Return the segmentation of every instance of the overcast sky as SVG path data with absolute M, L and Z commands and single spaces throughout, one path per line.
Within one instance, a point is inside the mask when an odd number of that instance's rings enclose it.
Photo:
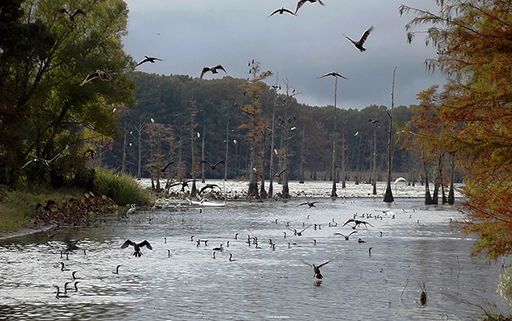
M 362 108 L 371 104 L 390 105 L 390 93 L 393 67 L 398 66 L 395 99 L 395 105 L 407 105 L 416 103 L 416 93 L 430 86 L 442 82 L 443 76 L 425 71 L 424 59 L 434 57 L 434 50 L 425 46 L 421 36 L 412 44 L 407 44 L 404 26 L 412 16 L 399 17 L 398 8 L 401 3 L 421 8 L 434 9 L 433 0 L 324 0 L 326 7 L 315 3 L 306 3 L 300 10 L 298 16 L 280 15 L 268 16 L 273 10 L 282 7 L 294 9 L 297 1 L 293 0 L 126 0 L 130 9 L 128 35 L 125 39 L 126 51 L 139 61 L 145 55 L 160 57 L 165 61 L 140 66 L 138 70 L 162 74 L 183 74 L 198 77 L 203 66 L 223 65 L 231 77 L 247 78 L 247 61 L 253 58 L 261 62 L 262 70 L 271 70 L 281 78 L 286 76 L 292 86 L 302 93 L 296 97 L 300 102 L 321 106 L 333 103 L 333 78 L 316 79 L 328 71 L 336 71 L 349 78 L 340 83 L 338 94 L 338 106 L 345 108 Z M 342 34 L 359 39 L 363 32 L 372 25 L 376 27 L 365 44 L 367 51 L 361 54 Z M 209 74 L 204 78 L 223 77 Z M 275 80 L 269 78 L 268 83 L 272 84 Z

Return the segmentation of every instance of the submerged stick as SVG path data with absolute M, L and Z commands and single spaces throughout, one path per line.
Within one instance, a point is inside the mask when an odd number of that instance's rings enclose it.
M 407 277 L 406 283 L 404 287 L 400 296 L 400 299 L 403 304 L 403 295 L 406 288 L 408 284 L 409 280 Z

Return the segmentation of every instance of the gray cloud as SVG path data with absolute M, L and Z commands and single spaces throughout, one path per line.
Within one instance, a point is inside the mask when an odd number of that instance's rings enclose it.
M 127 0 L 130 11 L 128 35 L 125 39 L 125 48 L 136 60 L 148 54 L 166 59 L 156 64 L 144 64 L 140 70 L 164 74 L 184 74 L 197 77 L 202 67 L 221 63 L 232 77 L 247 77 L 247 61 L 254 58 L 261 62 L 262 69 L 280 73 L 280 77 L 286 76 L 294 87 L 302 93 L 297 100 L 313 105 L 333 104 L 333 79 L 316 79 L 322 74 L 335 70 L 351 79 L 340 82 L 339 105 L 345 108 L 360 108 L 372 104 L 389 105 L 392 71 L 394 66 L 398 67 L 396 94 L 396 104 L 414 104 L 417 92 L 442 81 L 442 75 L 425 72 L 424 60 L 434 56 L 434 50 L 425 46 L 421 38 L 411 45 L 407 44 L 404 26 L 412 16 L 400 17 L 398 10 L 401 0 L 361 0 L 355 1 L 325 0 L 326 6 L 307 3 L 301 9 L 297 17 L 282 15 L 268 16 L 273 10 L 282 6 L 294 9 L 297 1 L 253 0 Z M 343 34 L 357 39 L 371 25 L 376 27 L 365 45 L 369 50 L 362 54 L 344 38 Z M 422 8 L 433 8 L 433 4 L 420 0 L 409 0 L 407 4 Z

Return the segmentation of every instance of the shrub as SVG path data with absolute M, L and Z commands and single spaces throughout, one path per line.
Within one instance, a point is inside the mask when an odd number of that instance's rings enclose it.
M 500 281 L 498 285 L 498 294 L 505 299 L 512 305 L 512 267 L 508 267 L 501 275 L 500 277 Z
M 97 169 L 94 181 L 94 189 L 95 193 L 108 196 L 119 205 L 122 206 L 133 203 L 144 205 L 150 204 L 150 193 L 146 190 L 142 189 L 131 176 L 124 174 L 117 174 L 105 169 Z

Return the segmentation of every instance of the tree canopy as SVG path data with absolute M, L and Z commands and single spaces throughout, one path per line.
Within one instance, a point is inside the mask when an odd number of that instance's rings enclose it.
M 61 184 L 64 179 L 77 177 L 84 168 L 84 148 L 90 140 L 116 135 L 118 118 L 113 109 L 118 109 L 130 102 L 134 85 L 125 74 L 135 66 L 132 59 L 124 53 L 121 38 L 126 32 L 128 10 L 123 0 L 80 0 L 71 2 L 58 0 L 24 1 L 9 0 L 0 4 L 0 75 L 0 169 L 0 184 L 16 185 L 24 177 L 45 182 L 50 181 L 54 186 Z M 45 170 L 37 161 L 22 169 L 23 164 L 32 159 L 50 160 L 61 153 L 66 153 Z M 86 127 L 90 133 L 84 135 Z
M 388 109 L 384 106 L 370 106 L 361 110 L 354 109 L 326 107 L 314 107 L 298 103 L 295 97 L 287 97 L 283 90 L 278 91 L 277 99 L 271 87 L 262 83 L 249 85 L 246 80 L 227 76 L 221 79 L 203 80 L 180 75 L 159 75 L 136 72 L 131 75 L 136 84 L 135 106 L 122 114 L 121 124 L 126 121 L 127 143 L 126 169 L 133 174 L 137 173 L 138 153 L 138 132 L 139 122 L 150 124 L 152 117 L 155 122 L 171 126 L 175 142 L 171 152 L 166 145 L 162 150 L 165 156 L 173 155 L 176 162 L 171 167 L 179 167 L 178 159 L 185 163 L 186 177 L 191 177 L 190 140 L 189 128 L 191 107 L 190 100 L 194 99 L 198 111 L 195 119 L 197 132 L 206 131 L 205 158 L 211 161 L 225 159 L 226 128 L 229 127 L 228 178 L 250 177 L 250 154 L 253 124 L 250 114 L 254 104 L 259 107 L 256 128 L 260 128 L 254 134 L 258 141 L 257 154 L 265 153 L 266 163 L 264 169 L 258 160 L 254 162 L 259 175 L 269 177 L 270 141 L 272 111 L 275 100 L 275 120 L 294 118 L 288 141 L 288 175 L 290 179 L 302 178 L 301 168 L 303 168 L 307 179 L 330 179 L 332 122 L 336 112 L 340 121 L 337 130 L 346 129 L 346 166 L 351 180 L 359 170 L 362 180 L 366 180 L 372 161 L 373 125 L 367 121 L 371 118 L 379 120 L 377 131 L 378 173 L 386 168 L 386 157 Z M 416 161 L 412 154 L 395 144 L 393 157 L 395 171 L 418 175 Z M 114 143 L 112 150 L 104 154 L 104 163 L 114 168 L 121 168 L 123 144 L 123 136 L 119 136 Z M 397 127 L 401 127 L 410 117 L 410 108 L 400 105 L 391 111 Z M 282 139 L 282 128 L 275 125 L 274 159 L 282 158 L 284 143 Z M 144 130 L 141 134 L 142 156 L 149 152 L 150 143 L 149 132 Z M 207 170 L 207 178 L 220 178 L 224 176 L 224 170 Z M 143 156 L 141 166 L 144 177 L 148 177 L 147 165 L 148 159 Z M 266 147 L 263 151 L 262 131 L 266 130 Z M 257 97 L 253 97 L 253 89 L 257 89 Z M 275 166 L 275 173 L 283 168 Z M 337 166 L 342 165 L 339 158 Z M 266 81 L 272 83 L 273 78 Z
M 404 6 L 400 8 L 401 13 L 411 13 L 415 17 L 407 24 L 408 38 L 411 42 L 417 34 L 425 33 L 427 45 L 432 44 L 437 49 L 437 57 L 426 62 L 428 68 L 438 68 L 446 74 L 449 81 L 440 94 L 434 87 L 423 94 L 425 101 L 435 97 L 437 129 L 429 135 L 423 135 L 425 146 L 424 150 L 447 150 L 456 154 L 460 164 L 466 170 L 466 184 L 464 192 L 468 199 L 467 204 L 473 219 L 467 227 L 467 231 L 479 233 L 480 237 L 476 250 L 487 252 L 489 256 L 495 258 L 512 252 L 512 212 L 510 205 L 512 196 L 512 85 L 512 2 L 504 0 L 436 0 L 439 11 L 435 12 Z

